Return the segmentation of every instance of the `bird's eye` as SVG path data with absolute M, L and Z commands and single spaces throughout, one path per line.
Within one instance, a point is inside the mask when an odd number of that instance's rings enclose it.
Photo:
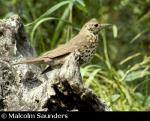
M 95 27 L 98 27 L 98 24 L 94 24 Z

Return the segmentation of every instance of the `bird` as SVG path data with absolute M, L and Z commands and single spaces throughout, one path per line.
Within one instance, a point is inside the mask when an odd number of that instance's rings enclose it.
M 64 63 L 65 59 L 70 53 L 75 52 L 76 49 L 80 54 L 79 60 L 79 64 L 81 65 L 90 61 L 95 54 L 96 53 L 96 49 L 98 46 L 99 40 L 98 35 L 99 31 L 108 26 L 110 26 L 110 24 L 101 24 L 94 18 L 85 23 L 77 35 L 71 39 L 71 40 L 64 44 L 56 48 L 46 52 L 39 56 L 31 58 L 31 59 L 24 60 L 14 64 L 28 64 L 43 63 L 49 66 L 41 73 L 43 74 L 48 72 L 56 68 L 56 67 L 60 67 Z

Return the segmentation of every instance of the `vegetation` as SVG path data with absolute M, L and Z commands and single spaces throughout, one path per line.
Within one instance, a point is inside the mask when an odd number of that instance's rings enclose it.
M 112 107 L 113 111 L 150 111 L 150 21 L 150 0 L 45 0 L 43 3 L 43 0 L 11 0 L 0 0 L 0 7 L 1 5 L 0 16 L 1 18 L 6 17 L 14 13 L 19 14 L 22 18 L 24 22 L 27 33 L 32 46 L 36 48 L 38 54 L 48 50 L 54 48 L 67 41 L 77 33 L 85 22 L 92 18 L 95 18 L 102 23 L 109 23 L 113 24 L 112 28 L 104 30 L 100 33 L 100 41 L 96 56 L 94 58 L 91 63 L 82 66 L 81 71 L 85 81 L 85 85 L 93 89 L 99 97 Z

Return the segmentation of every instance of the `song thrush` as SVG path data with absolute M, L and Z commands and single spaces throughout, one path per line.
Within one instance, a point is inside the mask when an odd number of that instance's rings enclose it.
M 40 56 L 27 60 L 16 63 L 17 64 L 25 64 L 23 63 L 29 64 L 40 63 L 44 63 L 49 65 L 42 73 L 42 74 L 47 72 L 55 68 L 56 67 L 61 66 L 64 62 L 65 57 L 76 50 L 80 53 L 79 65 L 87 62 L 92 58 L 96 51 L 96 49 L 98 45 L 98 32 L 103 28 L 110 25 L 111 24 L 101 24 L 95 19 L 91 19 L 91 20 L 86 23 L 85 23 L 78 34 L 73 38 L 69 41 L 63 45 L 47 52 L 43 54 Z

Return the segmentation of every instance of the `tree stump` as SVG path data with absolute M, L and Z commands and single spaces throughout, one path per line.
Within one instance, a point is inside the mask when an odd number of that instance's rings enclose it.
M 65 62 L 61 68 L 55 69 L 53 71 L 49 72 L 45 75 L 41 75 L 42 70 L 39 65 L 26 65 L 28 64 L 13 65 L 13 63 L 26 59 L 27 57 L 36 56 L 35 50 L 32 48 L 28 42 L 27 36 L 25 32 L 23 23 L 18 15 L 14 15 L 7 19 L 0 20 L 0 110 L 3 111 L 50 111 L 54 112 L 59 111 L 69 111 L 67 112 L 74 111 L 110 111 L 111 109 L 99 99 L 91 89 L 84 87 L 84 86 L 80 72 L 80 68 L 78 62 L 76 61 L 80 52 L 76 51 L 72 53 L 67 57 Z

